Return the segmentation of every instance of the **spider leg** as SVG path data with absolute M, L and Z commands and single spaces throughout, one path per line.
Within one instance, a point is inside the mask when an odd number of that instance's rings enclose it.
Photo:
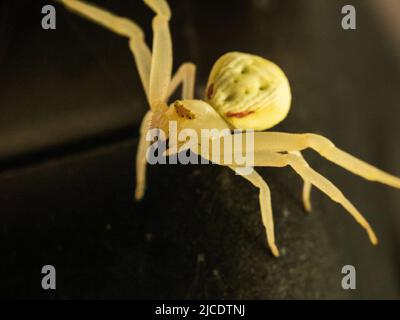
M 136 156 L 136 178 L 135 199 L 138 201 L 142 200 L 145 192 L 146 184 L 146 179 L 147 157 L 147 151 L 149 146 L 151 142 L 146 140 L 146 136 L 149 129 L 151 125 L 152 111 L 148 111 L 144 117 L 142 121 L 140 131 L 139 144 Z
M 307 181 L 322 191 L 334 201 L 342 205 L 353 217 L 367 232 L 372 244 L 376 245 L 378 241 L 376 236 L 369 224 L 359 211 L 354 206 L 333 183 L 310 167 L 307 162 L 303 158 L 293 154 L 282 154 L 266 151 L 264 152 L 256 152 L 254 155 L 256 167 L 257 166 L 284 167 L 289 165 L 306 181 Z
M 171 79 L 173 59 L 172 41 L 170 32 L 169 23 L 171 16 L 170 8 L 165 0 L 144 0 L 145 4 L 149 6 L 156 14 L 153 20 L 153 31 L 154 35 L 153 40 L 153 51 L 150 75 L 149 94 L 150 104 L 152 109 L 158 109 L 159 105 L 165 110 Z
M 250 175 L 242 175 L 242 177 L 246 179 L 250 182 L 256 187 L 260 189 L 259 196 L 259 200 L 263 224 L 266 230 L 266 235 L 267 243 L 272 252 L 275 257 L 279 257 L 279 251 L 275 243 L 274 226 L 272 210 L 270 189 L 264 179 L 254 170 Z M 236 170 L 232 166 L 231 169 Z
M 385 172 L 339 149 L 328 139 L 322 136 L 314 134 L 296 134 L 272 132 L 260 132 L 255 134 L 255 152 L 264 150 L 276 152 L 291 151 L 300 151 L 309 148 L 313 149 L 325 158 L 351 172 L 368 180 L 382 183 L 396 188 L 400 188 L 400 178 Z
M 281 167 L 290 166 L 303 178 L 303 180 L 315 186 L 328 196 L 334 201 L 342 205 L 367 232 L 370 240 L 372 244 L 376 245 L 378 242 L 376 235 L 364 217 L 333 183 L 310 167 L 303 157 L 290 153 L 284 154 L 267 150 L 256 150 L 261 149 L 255 138 L 255 143 L 252 150 L 246 150 L 246 154 L 251 154 L 253 159 L 253 166 Z M 206 153 L 200 155 L 207 159 L 213 159 L 213 162 L 218 164 L 237 167 L 243 166 L 235 162 L 236 155 L 243 151 L 221 147 L 217 155 L 216 153 L 210 154 L 210 150 Z M 271 147 L 276 147 L 280 143 L 277 141 L 271 140 Z M 234 163 L 224 163 L 224 159 L 234 159 Z M 219 138 L 219 140 L 225 139 L 228 137 Z
M 304 208 L 306 212 L 310 212 L 312 211 L 311 198 L 311 194 L 312 184 L 308 181 L 304 181 L 303 186 L 302 196 Z
M 146 186 L 146 172 L 147 164 L 146 155 L 147 150 L 151 143 L 152 142 L 146 140 L 146 135 L 151 126 L 151 121 L 153 114 L 150 110 L 145 116 L 142 121 L 140 132 L 139 146 L 136 158 L 136 181 L 135 198 L 138 202 L 143 198 Z M 193 99 L 194 95 L 194 91 L 196 67 L 191 63 L 183 63 L 174 76 L 171 82 L 167 100 L 169 100 L 169 96 L 172 95 L 181 82 L 183 84 L 182 93 L 182 99 Z
M 276 134 L 258 133 L 254 133 L 254 144 L 252 144 L 251 150 L 246 150 L 246 154 L 251 155 L 252 160 L 252 166 L 282 167 L 291 166 L 303 179 L 307 184 L 308 189 L 311 184 L 319 189 L 333 200 L 343 206 L 350 214 L 366 231 L 372 244 L 376 245 L 378 240 L 370 225 L 362 215 L 356 208 L 333 183 L 310 167 L 303 157 L 297 154 L 289 153 L 285 154 L 279 153 L 284 151 L 280 144 L 280 138 L 288 140 L 293 135 Z M 231 167 L 242 167 L 243 165 L 235 162 L 237 154 L 242 154 L 242 149 L 236 150 L 231 147 L 227 147 L 221 143 L 227 139 L 234 139 L 233 135 L 216 138 L 215 140 L 219 140 L 219 150 L 215 150 L 207 149 L 204 153 L 201 147 L 200 155 L 206 159 L 211 159 L 214 163 Z M 293 143 L 292 145 L 284 145 L 290 150 L 297 150 Z M 254 174 L 250 179 L 261 185 Z M 242 134 L 242 138 L 247 139 L 246 134 Z M 269 139 L 260 139 L 266 135 Z M 225 159 L 229 159 L 229 163 L 224 163 Z M 379 170 L 366 164 L 365 165 L 377 170 Z M 233 146 L 232 142 L 227 146 Z M 242 142 L 241 146 L 245 145 Z M 274 151 L 269 150 L 274 148 Z
M 158 117 L 161 116 L 167 107 L 166 103 L 170 86 L 173 60 L 172 41 L 169 26 L 169 21 L 171 17 L 170 8 L 165 0 L 144 0 L 145 4 L 149 6 L 156 14 L 153 20 L 153 52 L 149 77 L 148 97 L 151 109 L 155 112 L 151 112 L 147 113 L 145 118 L 142 123 L 140 139 L 136 165 L 137 175 L 137 183 L 135 193 L 135 198 L 139 201 L 143 196 L 145 191 L 147 159 L 147 150 L 150 144 L 146 139 L 146 135 L 152 124 L 156 112 Z
M 149 88 L 151 64 L 151 52 L 144 40 L 144 34 L 141 28 L 132 21 L 126 18 L 115 15 L 94 5 L 82 1 L 74 0 L 60 0 L 59 2 L 63 3 L 66 7 L 84 17 L 93 21 L 117 34 L 125 37 L 129 39 L 129 47 L 134 56 L 143 87 L 149 100 Z
M 312 208 L 311 201 L 311 191 L 312 185 L 309 181 L 305 180 L 304 179 L 302 194 L 303 205 L 306 212 L 311 212 Z M 288 153 L 296 155 L 304 159 L 303 155 L 298 151 L 291 151 Z
M 141 80 L 149 103 L 152 110 L 161 111 L 156 107 L 160 106 L 161 110 L 165 110 L 166 106 L 165 104 L 170 86 L 172 66 L 172 42 L 169 27 L 169 22 L 171 14 L 168 4 L 165 0 L 143 0 L 152 10 L 156 12 L 156 16 L 153 20 L 153 30 L 154 34 L 153 45 L 153 56 L 144 39 L 144 34 L 141 28 L 132 21 L 126 18 L 115 15 L 94 5 L 76 0 L 60 0 L 66 7 L 87 18 L 103 26 L 116 33 L 129 39 L 129 47 L 134 56 Z M 136 182 L 135 198 L 139 200 L 143 197 L 145 189 L 146 179 L 146 154 L 149 144 L 146 140 L 146 133 L 149 128 L 153 112 L 148 112 L 142 121 L 138 150 L 136 160 L 137 177 Z M 190 81 L 183 87 L 186 92 L 190 91 Z
M 170 85 L 167 98 L 168 101 L 170 97 L 175 91 L 182 82 L 182 99 L 186 100 L 190 100 L 194 98 L 195 83 L 196 67 L 193 63 L 183 63 L 173 77 Z

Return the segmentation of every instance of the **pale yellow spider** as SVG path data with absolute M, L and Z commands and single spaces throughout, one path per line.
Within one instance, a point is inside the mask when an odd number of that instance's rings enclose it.
M 150 107 L 142 122 L 136 167 L 137 175 L 135 198 L 139 200 L 143 197 L 145 188 L 146 162 L 146 153 L 150 143 L 145 138 L 150 126 L 168 131 L 168 121 L 175 120 L 178 124 L 178 130 L 189 128 L 199 131 L 203 129 L 252 129 L 260 131 L 271 128 L 286 118 L 291 105 L 291 95 L 289 83 L 283 71 L 273 63 L 258 56 L 236 52 L 228 53 L 216 62 L 211 72 L 207 87 L 205 101 L 194 99 L 195 66 L 190 63 L 183 64 L 171 78 L 173 58 L 169 21 L 171 17 L 170 8 L 165 0 L 143 0 L 156 14 L 152 24 L 154 33 L 152 53 L 145 42 L 142 30 L 132 21 L 112 14 L 95 6 L 76 0 L 60 0 L 65 6 L 128 39 Z M 374 167 L 335 147 L 331 141 L 324 137 L 314 134 L 296 134 L 272 132 L 255 132 L 254 137 L 254 150 L 250 150 L 254 155 L 255 166 L 279 167 L 290 166 L 304 179 L 303 196 L 304 207 L 307 211 L 311 211 L 310 196 L 311 185 L 314 185 L 336 202 L 343 206 L 367 232 L 371 242 L 376 246 L 378 239 L 369 224 L 361 214 L 336 186 L 309 166 L 299 152 L 310 147 L 332 162 L 368 180 L 380 182 L 396 188 L 400 188 L 400 179 Z M 262 219 L 266 232 L 267 242 L 274 256 L 279 257 L 279 252 L 275 243 L 270 191 L 268 185 L 257 172 L 253 171 L 250 175 L 242 175 L 260 190 L 259 197 Z M 168 99 L 182 83 L 182 99 L 168 106 Z M 202 154 L 201 156 L 211 159 L 213 154 Z M 227 165 L 222 161 L 215 161 L 221 165 Z M 237 166 L 230 164 L 231 168 L 235 170 Z

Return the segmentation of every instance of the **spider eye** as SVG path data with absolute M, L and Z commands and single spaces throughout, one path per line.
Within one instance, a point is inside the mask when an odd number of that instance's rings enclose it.
M 174 104 L 175 111 L 178 116 L 189 120 L 195 119 L 195 114 L 192 112 L 187 108 L 184 105 L 181 101 L 176 101 Z

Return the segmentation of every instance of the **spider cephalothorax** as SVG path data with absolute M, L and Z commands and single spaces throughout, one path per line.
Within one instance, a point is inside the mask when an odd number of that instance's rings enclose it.
M 152 52 L 145 42 L 142 30 L 133 22 L 81 1 L 75 0 L 61 0 L 67 7 L 115 32 L 129 39 L 129 46 L 134 56 L 150 108 L 142 122 L 136 166 L 136 199 L 140 200 L 144 195 L 145 188 L 146 158 L 148 147 L 151 141 L 146 140 L 147 133 L 151 126 L 168 131 L 168 124 L 172 121 L 176 122 L 178 130 L 191 129 L 198 132 L 204 129 L 226 130 L 223 138 L 232 138 L 234 134 L 230 129 L 244 129 L 265 130 L 274 126 L 285 118 L 290 108 L 291 96 L 289 83 L 283 71 L 273 63 L 263 58 L 249 54 L 234 52 L 225 54 L 215 63 L 209 78 L 205 95 L 205 101 L 194 99 L 195 66 L 190 63 L 183 64 L 171 78 L 173 57 L 169 23 L 171 13 L 166 0 L 143 0 L 156 14 L 153 23 L 154 34 Z M 310 167 L 301 154 L 304 149 L 311 148 L 327 159 L 351 172 L 371 181 L 376 181 L 400 189 L 400 179 L 370 165 L 337 148 L 331 141 L 322 136 L 314 134 L 297 134 L 274 132 L 255 132 L 252 146 L 247 152 L 254 157 L 254 166 L 275 167 L 291 166 L 304 180 L 303 195 L 304 206 L 307 211 L 311 211 L 310 196 L 311 185 L 315 186 L 336 202 L 342 205 L 366 231 L 372 243 L 377 244 L 377 237 L 368 223 L 362 215 L 334 184 Z M 260 190 L 259 197 L 262 220 L 266 230 L 267 242 L 274 256 L 280 256 L 275 241 L 270 189 L 264 179 L 255 171 L 241 175 Z M 168 99 L 182 83 L 182 100 L 176 101 L 168 106 Z M 225 162 L 217 159 L 216 163 L 227 166 L 234 170 L 243 169 L 241 164 Z M 214 159 L 214 151 L 203 153 L 202 148 L 191 149 L 204 157 Z M 234 155 L 237 150 L 218 150 L 218 157 Z

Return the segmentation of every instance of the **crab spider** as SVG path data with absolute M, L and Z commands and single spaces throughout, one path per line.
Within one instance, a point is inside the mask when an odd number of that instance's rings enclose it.
M 306 211 L 311 211 L 310 194 L 312 184 L 333 200 L 343 206 L 366 231 L 372 244 L 376 245 L 379 241 L 369 224 L 361 214 L 333 183 L 310 167 L 301 154 L 304 149 L 311 148 L 330 161 L 365 179 L 382 183 L 400 189 L 400 179 L 368 164 L 339 149 L 327 138 L 314 134 L 296 134 L 273 132 L 261 132 L 274 126 L 286 118 L 291 104 L 291 93 L 289 83 L 283 71 L 270 61 L 257 56 L 236 52 L 227 53 L 218 60 L 212 69 L 208 82 L 204 101 L 194 99 L 195 67 L 192 63 L 184 63 L 172 77 L 173 54 L 169 22 L 171 15 L 170 8 L 165 0 L 143 0 L 155 13 L 152 26 L 154 34 L 152 52 L 146 44 L 141 28 L 130 20 L 117 16 L 91 4 L 76 0 L 58 0 L 68 8 L 83 16 L 128 39 L 130 49 L 134 57 L 150 108 L 142 121 L 136 165 L 136 183 L 135 198 L 139 200 L 143 198 L 146 182 L 146 155 L 150 142 L 146 140 L 146 134 L 151 127 L 162 129 L 167 132 L 167 123 L 172 120 L 177 121 L 179 130 L 190 128 L 198 131 L 205 128 L 230 129 L 254 129 L 254 149 L 246 152 L 253 152 L 255 166 L 272 167 L 291 167 L 304 179 L 303 192 L 303 200 Z M 262 220 L 266 230 L 267 243 L 274 256 L 279 257 L 279 252 L 275 242 L 270 190 L 266 181 L 254 170 L 252 174 L 242 176 L 259 189 L 259 198 Z M 182 100 L 168 105 L 169 98 L 181 84 L 182 86 Z M 211 152 L 200 152 L 201 156 L 237 171 L 238 166 L 214 160 Z M 234 152 L 222 150 L 220 156 Z

